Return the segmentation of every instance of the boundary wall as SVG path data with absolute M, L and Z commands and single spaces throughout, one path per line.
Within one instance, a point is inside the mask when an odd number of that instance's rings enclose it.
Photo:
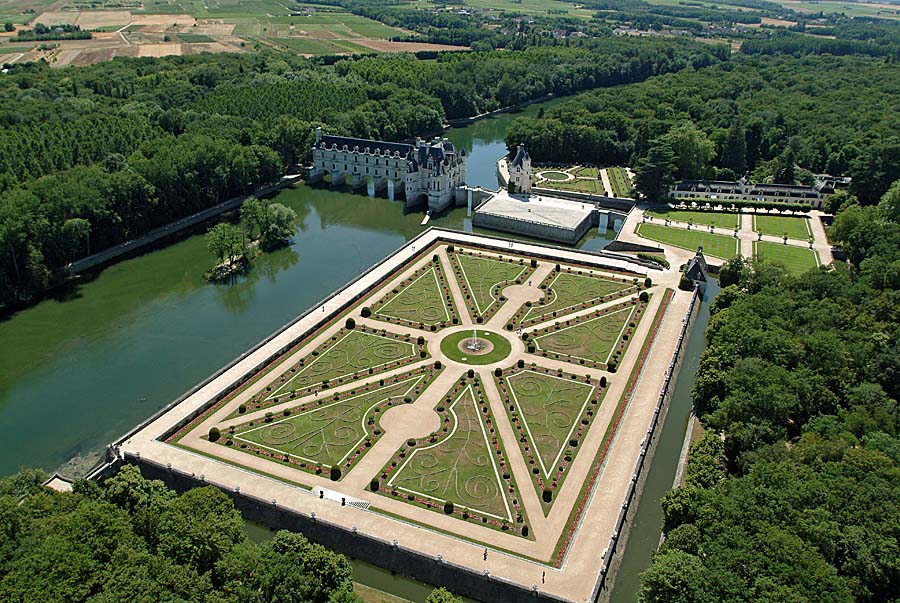
M 395 540 L 389 541 L 361 532 L 354 527 L 349 528 L 318 518 L 314 512 L 308 514 L 279 506 L 277 500 L 266 500 L 241 492 L 239 487 L 229 488 L 206 480 L 203 475 L 197 476 L 127 453 L 124 462 L 138 466 L 144 478 L 161 480 L 169 487 L 181 493 L 192 488 L 211 485 L 217 487 L 231 499 L 244 518 L 268 526 L 300 533 L 312 541 L 353 558 L 366 560 L 390 571 L 437 586 L 447 587 L 457 594 L 487 603 L 571 603 L 565 599 L 541 592 L 537 585 L 527 588 L 504 579 L 443 560 L 440 555 L 432 557 L 401 545 Z M 297 496 L 310 496 L 310 492 L 297 488 Z
M 624 551 L 636 509 L 648 473 L 647 469 L 652 459 L 674 390 L 674 386 L 682 363 L 685 348 L 700 306 L 700 290 L 695 285 L 688 311 L 685 316 L 673 356 L 666 371 L 664 383 L 658 398 L 652 419 L 643 442 L 628 489 L 608 545 L 604 554 L 600 572 L 590 600 L 594 603 L 609 603 L 615 576 L 622 559 L 620 548 Z

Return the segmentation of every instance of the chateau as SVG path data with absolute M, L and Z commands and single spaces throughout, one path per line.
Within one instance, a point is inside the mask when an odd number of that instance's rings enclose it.
M 829 195 L 834 193 L 834 183 L 824 176 L 817 178 L 814 186 L 751 183 L 746 177 L 736 181 L 686 180 L 671 185 L 669 196 L 674 199 L 703 201 L 707 199 L 756 201 L 790 203 L 808 203 L 812 209 L 821 209 Z
M 426 204 L 429 211 L 440 211 L 465 200 L 466 173 L 465 169 L 466 155 L 464 150 L 457 151 L 452 143 L 446 139 L 436 138 L 429 142 L 417 138 L 414 144 L 398 143 L 325 135 L 317 127 L 315 143 L 312 149 L 313 169 L 309 176 L 310 181 L 321 180 L 330 174 L 332 186 L 340 186 L 349 180 L 354 190 L 366 186 L 370 196 L 384 189 L 391 200 L 399 196 L 405 197 L 407 207 L 411 208 Z

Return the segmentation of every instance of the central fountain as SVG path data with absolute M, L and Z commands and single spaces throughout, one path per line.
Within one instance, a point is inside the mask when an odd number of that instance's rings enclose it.
M 486 346 L 485 342 L 477 338 L 477 330 L 473 330 L 471 339 L 466 343 L 464 347 L 468 350 L 472 352 L 478 352 L 484 349 Z

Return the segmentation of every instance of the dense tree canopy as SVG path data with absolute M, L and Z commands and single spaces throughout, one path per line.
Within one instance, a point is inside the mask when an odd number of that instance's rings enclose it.
M 853 179 L 853 189 L 863 203 L 875 203 L 900 174 L 900 139 L 896 134 L 895 100 L 900 93 L 900 68 L 869 57 L 794 56 L 738 57 L 705 69 L 689 69 L 629 85 L 585 93 L 546 112 L 542 118 L 520 118 L 508 130 L 506 140 L 510 149 L 523 140 L 535 161 L 563 161 L 634 165 L 657 151 L 660 141 L 669 146 L 676 160 L 669 175 L 686 179 L 700 175 L 734 180 L 748 171 L 759 181 L 789 182 L 799 178 L 794 164 L 813 172 L 851 175 Z
M 640 600 L 644 603 L 678 601 L 896 601 L 900 590 L 900 418 L 897 405 L 900 386 L 900 226 L 893 211 L 899 184 L 893 185 L 879 206 L 860 206 L 854 198 L 845 198 L 828 235 L 847 250 L 851 264 L 793 277 L 777 266 L 734 260 L 721 271 L 723 289 L 715 301 L 693 393 L 694 407 L 708 433 L 691 448 L 686 483 L 663 498 L 666 542 L 643 578 Z
M 303 601 L 310 603 L 360 603 L 352 588 L 349 560 L 305 539 L 302 535 L 282 531 L 260 545 L 246 540 L 242 519 L 230 500 L 215 487 L 203 487 L 177 495 L 158 481 L 145 480 L 134 466 L 127 466 L 101 486 L 85 481 L 76 483 L 73 493 L 57 493 L 40 485 L 43 476 L 38 472 L 24 472 L 0 481 L 0 600 L 11 603 L 103 603 L 177 601 L 193 602 L 254 603 Z
M 65 264 L 274 181 L 290 167 L 308 160 L 317 124 L 336 134 L 398 141 L 439 131 L 447 118 L 466 117 L 550 94 L 567 94 L 586 89 L 641 80 L 659 73 L 712 64 L 726 57 L 724 49 L 682 40 L 641 41 L 613 39 L 578 41 L 574 46 L 536 38 L 537 46 L 509 52 L 451 53 L 423 61 L 409 54 L 342 60 L 331 66 L 292 56 L 265 52 L 246 56 L 215 55 L 153 59 L 119 59 L 94 66 L 54 70 L 41 63 L 11 66 L 0 87 L 0 306 L 28 301 L 61 278 Z

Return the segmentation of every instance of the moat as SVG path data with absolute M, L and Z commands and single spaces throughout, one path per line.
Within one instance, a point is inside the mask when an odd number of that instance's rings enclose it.
M 301 221 L 292 246 L 262 258 L 248 275 L 229 285 L 209 286 L 201 277 L 210 260 L 201 236 L 194 236 L 173 245 L 109 267 L 59 299 L 45 301 L 0 323 L 0 339 L 17 343 L 0 350 L 0 432 L 7 443 L 0 467 L 7 474 L 24 465 L 54 469 L 75 455 L 86 458 L 312 304 L 423 230 L 420 214 L 403 215 L 401 203 L 302 187 L 280 193 L 278 200 L 297 210 Z M 502 135 L 513 116 L 509 115 L 450 131 L 447 136 L 469 152 L 469 182 L 496 188 L 495 160 L 504 150 Z M 429 225 L 471 231 L 471 222 L 463 208 L 433 219 Z M 590 231 L 577 247 L 588 250 L 601 249 L 607 238 Z

